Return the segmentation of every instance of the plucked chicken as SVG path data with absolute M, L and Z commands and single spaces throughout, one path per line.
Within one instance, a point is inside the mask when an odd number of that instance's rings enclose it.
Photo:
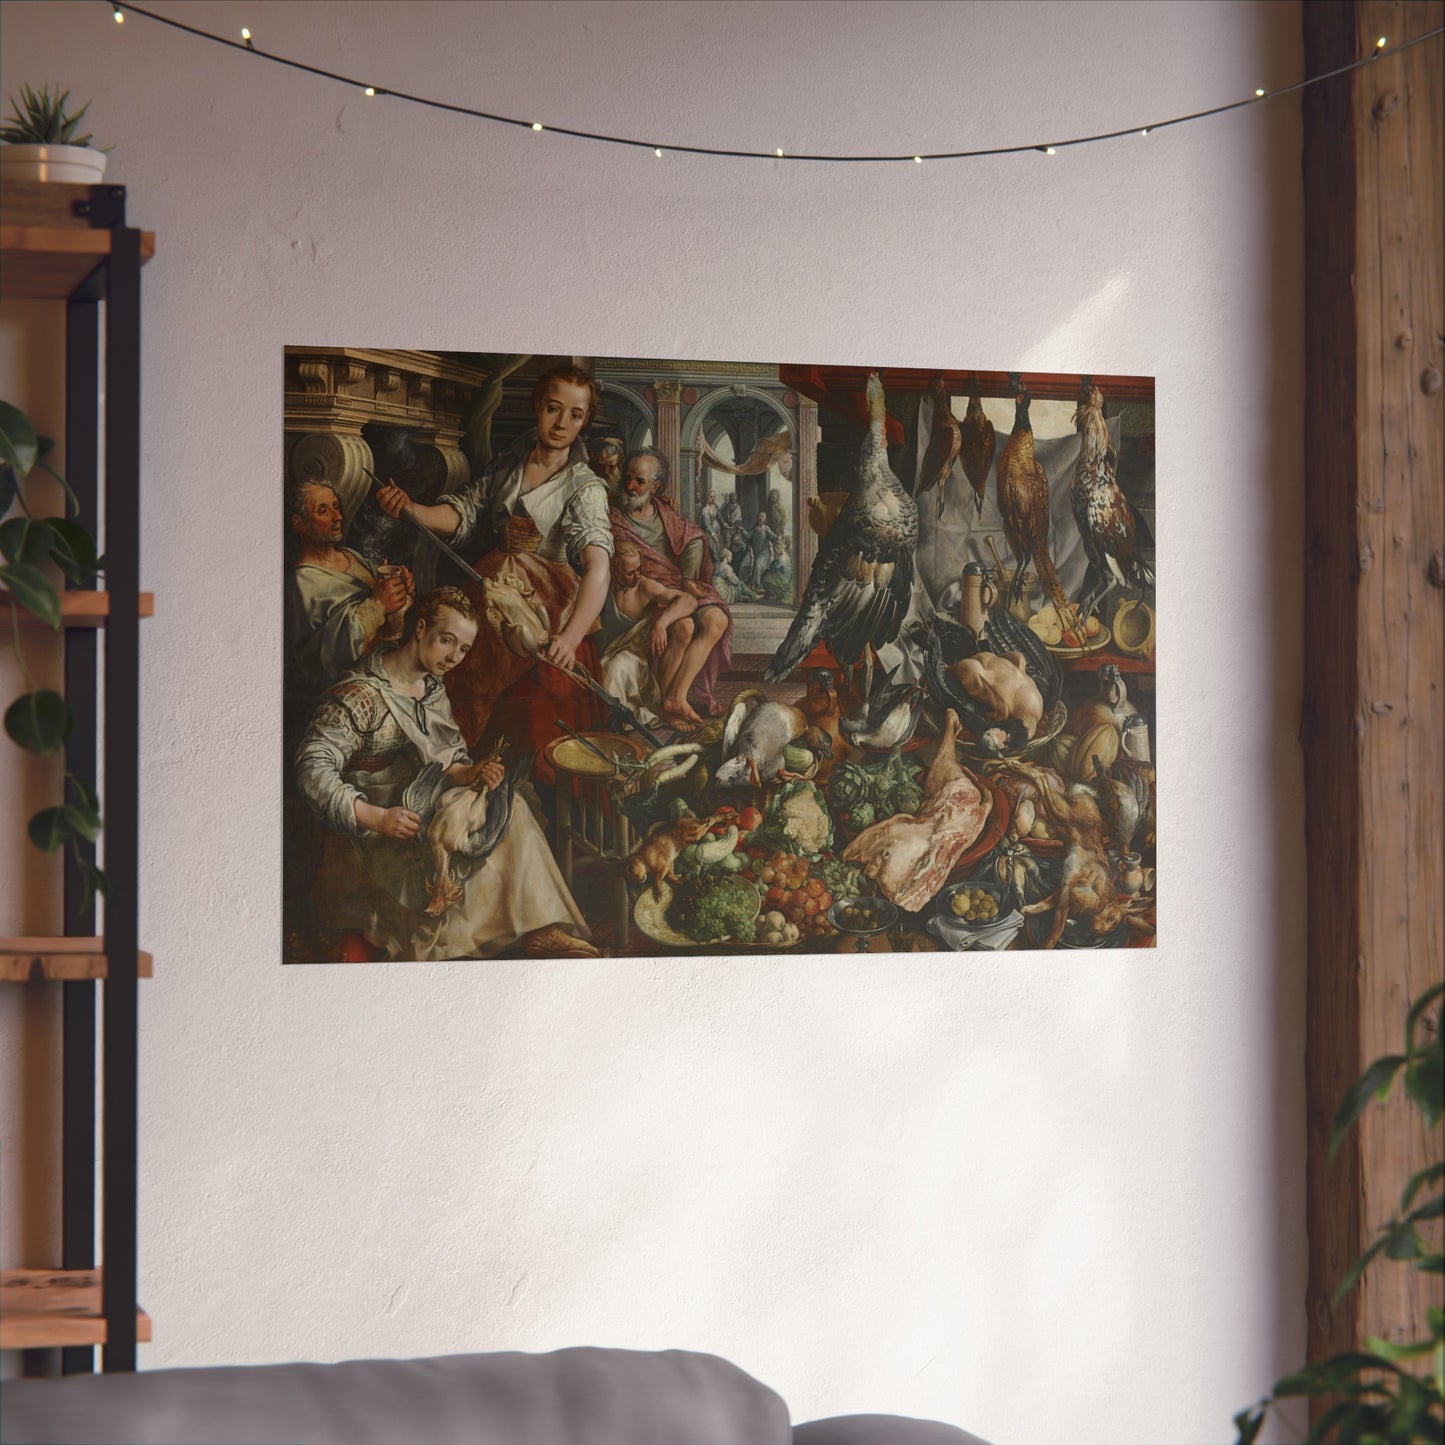
M 776 683 L 789 675 L 821 640 L 826 641 L 838 662 L 848 668 L 859 662 L 869 647 L 880 648 L 896 639 L 910 604 L 918 530 L 918 507 L 889 466 L 885 431 L 886 405 L 883 384 L 875 371 L 868 378 L 866 392 L 870 425 L 860 453 L 856 485 L 815 560 L 799 610 L 764 676 Z
M 976 394 L 969 397 L 965 416 L 961 424 L 960 458 L 964 472 L 974 491 L 977 515 L 982 515 L 987 480 L 993 461 L 996 437 L 994 425 L 984 413 L 980 396 Z
M 1081 436 L 1081 449 L 1071 480 L 1071 508 L 1090 563 L 1078 604 L 1079 615 L 1086 618 L 1115 586 L 1133 587 L 1140 597 L 1154 581 L 1154 571 L 1144 557 L 1146 549 L 1152 551 L 1153 539 L 1142 516 L 1124 494 L 1117 482 L 1117 458 L 1103 413 L 1103 398 L 1098 388 L 1091 386 L 1088 401 L 1078 407 L 1073 421 Z
M 1021 389 L 1015 399 L 1016 410 L 1013 428 L 998 459 L 996 489 L 1005 535 L 1017 561 L 1010 587 L 1010 605 L 1016 605 L 1023 599 L 1025 575 L 1032 564 L 1060 617 L 1069 620 L 1073 611 L 1056 572 L 1049 547 L 1050 501 L 1048 476 L 1034 453 L 1034 437 L 1029 415 L 1031 396 Z

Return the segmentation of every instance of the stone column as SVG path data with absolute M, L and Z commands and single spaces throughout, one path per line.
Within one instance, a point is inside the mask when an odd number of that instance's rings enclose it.
M 670 482 L 666 490 L 670 500 L 678 504 L 681 460 L 680 449 L 680 426 L 682 391 L 681 381 L 656 381 L 653 386 L 656 397 L 656 446 L 666 459 L 669 470 Z
M 799 395 L 797 409 L 797 426 L 798 442 L 796 483 L 794 488 L 798 545 L 794 571 L 796 595 L 799 599 L 810 575 L 819 540 L 808 524 L 808 500 L 817 494 L 817 450 L 820 440 L 817 404 L 810 398 Z

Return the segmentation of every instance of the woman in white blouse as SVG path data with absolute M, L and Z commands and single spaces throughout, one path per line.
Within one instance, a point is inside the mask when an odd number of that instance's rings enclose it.
M 429 506 L 413 503 L 403 489 L 389 482 L 376 493 L 379 504 L 392 517 L 408 507 L 420 522 L 467 553 L 480 548 L 476 569 L 484 578 L 510 577 L 526 584 L 547 613 L 550 634 L 542 655 L 554 668 L 516 655 L 485 625 L 467 659 L 447 676 L 447 690 L 464 737 L 474 747 L 486 735 L 541 748 L 558 733 L 558 718 L 578 732 L 602 722 L 596 700 L 558 669 L 581 667 L 598 677 L 597 649 L 590 639 L 609 588 L 612 544 L 606 484 L 591 468 L 580 436 L 598 406 L 598 383 L 578 366 L 556 366 L 539 376 L 531 397 L 537 427 L 472 483 Z M 480 590 L 473 581 L 465 589 L 481 609 Z M 539 757 L 539 771 L 546 782 L 551 771 Z

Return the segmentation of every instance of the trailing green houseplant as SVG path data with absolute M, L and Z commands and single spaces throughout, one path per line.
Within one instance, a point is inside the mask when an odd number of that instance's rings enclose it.
M 79 506 L 70 486 L 45 460 L 55 445 L 50 438 L 38 436 L 23 411 L 0 400 L 0 595 L 9 595 L 12 648 L 28 689 L 7 706 L 2 720 L 6 734 L 23 749 L 43 756 L 61 749 L 74 730 L 75 717 L 64 697 L 50 689 L 37 687 L 22 647 L 21 610 L 57 631 L 63 625 L 60 592 L 45 568 L 50 563 L 74 584 L 89 584 L 104 568 L 91 533 L 74 518 Z M 82 847 L 95 841 L 101 829 L 99 801 L 93 788 L 67 771 L 65 801 L 39 810 L 29 821 L 28 832 L 33 844 L 49 853 L 68 846 L 85 883 L 87 899 L 93 891 L 106 892 L 106 879 Z M 62 485 L 67 501 L 67 516 L 37 516 L 26 493 L 26 481 L 37 471 L 47 474 Z
M 1445 1309 L 1427 1308 L 1427 1337 L 1399 1344 L 1369 1336 L 1363 1349 L 1330 1357 L 1277 1380 L 1269 1396 L 1236 1415 L 1237 1445 L 1254 1443 L 1270 1409 L 1282 1400 L 1297 1398 L 1325 1399 L 1331 1402 L 1306 1437 L 1306 1445 L 1437 1445 L 1445 1436 Z M 1445 1111 L 1445 1045 L 1438 1022 L 1425 1043 L 1416 1038 L 1425 1010 L 1445 993 L 1445 984 L 1437 984 L 1422 994 L 1408 1011 L 1404 1053 L 1376 1059 L 1348 1092 L 1333 1121 L 1330 1158 L 1371 1099 L 1384 1100 L 1401 1074 L 1410 1104 L 1435 1131 Z M 1441 1159 L 1438 1134 L 1434 1159 L 1407 1181 L 1398 1210 L 1380 1229 L 1376 1239 L 1345 1275 L 1332 1300 L 1333 1308 L 1382 1257 L 1434 1276 L 1445 1272 L 1438 1230 L 1445 1211 L 1445 1162 Z

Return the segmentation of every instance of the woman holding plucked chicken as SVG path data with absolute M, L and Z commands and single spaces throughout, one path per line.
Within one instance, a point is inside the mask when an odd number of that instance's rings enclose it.
M 604 715 L 593 695 L 565 674 L 576 667 L 599 677 L 597 649 L 590 639 L 609 590 L 612 543 L 606 483 L 591 469 L 580 436 L 598 406 L 598 383 L 578 366 L 561 364 L 540 375 L 531 393 L 536 428 L 468 485 L 428 506 L 414 503 L 402 488 L 387 482 L 377 493 L 378 504 L 393 518 L 408 508 L 422 524 L 466 553 L 483 548 L 475 569 L 487 580 L 508 580 L 546 615 L 549 633 L 536 659 L 509 647 L 502 630 L 484 624 L 468 657 L 445 678 L 456 721 L 473 749 L 485 739 L 504 739 L 538 748 L 538 775 L 550 783 L 550 770 L 540 750 L 558 734 L 557 719 L 579 732 L 600 725 Z M 484 616 L 487 599 L 473 580 L 464 588 Z

